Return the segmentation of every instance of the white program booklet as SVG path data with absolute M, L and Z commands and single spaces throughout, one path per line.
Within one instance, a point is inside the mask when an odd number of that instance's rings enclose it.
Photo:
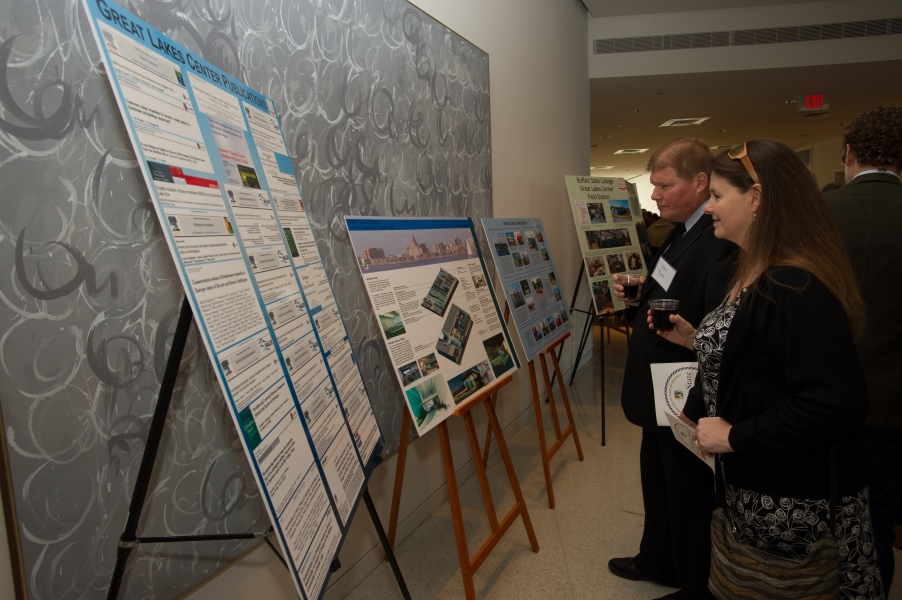
M 707 458 L 703 457 L 700 450 L 692 439 L 693 429 L 677 417 L 667 413 L 666 417 L 676 439 L 713 470 L 715 469 L 714 457 L 710 456 Z
M 658 426 L 670 426 L 666 415 L 672 415 L 678 417 L 685 403 L 689 391 L 695 383 L 697 377 L 698 367 L 698 362 L 687 362 L 683 363 L 654 363 L 650 365 L 655 397 L 655 407 Z

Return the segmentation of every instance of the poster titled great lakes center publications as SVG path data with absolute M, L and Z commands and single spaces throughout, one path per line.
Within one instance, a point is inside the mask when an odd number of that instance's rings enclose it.
M 272 101 L 234 80 L 111 2 L 84 0 L 88 15 L 132 144 L 183 285 L 300 597 L 321 598 L 329 571 L 381 443 L 381 436 L 313 237 Z
M 624 179 L 571 176 L 565 176 L 566 184 L 593 302 L 598 315 L 625 309 L 627 305 L 614 297 L 611 286 L 614 274 L 625 274 L 646 275 L 650 250 L 635 186 Z
M 506 300 L 511 312 L 528 360 L 532 361 L 542 350 L 548 347 L 570 330 L 569 307 L 562 290 L 541 219 L 497 219 L 483 218 L 482 222 L 500 278 Z
M 392 364 L 417 431 L 421 434 L 435 427 L 475 394 L 495 386 L 501 378 L 511 374 L 520 366 L 502 319 L 477 244 L 471 221 L 459 218 L 388 218 L 344 217 L 369 297 L 379 322 Z

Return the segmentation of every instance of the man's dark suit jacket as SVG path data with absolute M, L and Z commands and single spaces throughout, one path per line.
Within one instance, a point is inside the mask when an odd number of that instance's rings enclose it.
M 902 238 L 899 233 L 902 222 L 902 182 L 892 174 L 874 174 L 859 175 L 846 186 L 826 194 L 827 202 L 843 235 L 865 304 L 869 329 L 857 346 L 867 382 L 871 406 L 865 424 L 883 428 L 902 429 L 902 327 L 902 283 L 897 275 L 902 264 Z
M 630 422 L 645 428 L 657 428 L 653 387 L 650 368 L 650 363 L 694 362 L 696 358 L 693 351 L 665 340 L 647 325 L 647 313 L 650 300 L 667 298 L 680 300 L 678 314 L 696 327 L 708 312 L 717 307 L 726 295 L 738 249 L 733 243 L 715 237 L 711 216 L 706 214 L 681 238 L 666 259 L 677 271 L 669 289 L 665 290 L 650 276 L 661 256 L 667 251 L 673 237 L 674 231 L 663 244 L 650 269 L 638 308 L 625 369 L 621 400 L 625 415 Z

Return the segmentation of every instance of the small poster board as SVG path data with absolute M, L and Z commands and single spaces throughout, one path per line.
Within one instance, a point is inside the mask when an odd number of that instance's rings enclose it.
M 611 286 L 614 274 L 625 274 L 646 275 L 650 250 L 634 185 L 623 179 L 576 176 L 565 176 L 566 183 L 578 239 L 582 253 L 593 302 L 597 314 L 604 314 L 624 309 L 628 306 L 615 298 Z
M 528 360 L 532 361 L 541 351 L 551 345 L 571 329 L 568 303 L 564 295 L 541 219 L 497 219 L 483 218 L 482 223 L 500 279 L 502 289 Z
M 471 220 L 462 218 L 406 218 L 344 217 L 368 295 L 376 316 L 407 406 L 419 435 L 430 430 L 454 413 L 458 406 L 477 393 L 495 386 L 502 377 L 513 373 L 520 365 L 501 315 L 480 253 Z

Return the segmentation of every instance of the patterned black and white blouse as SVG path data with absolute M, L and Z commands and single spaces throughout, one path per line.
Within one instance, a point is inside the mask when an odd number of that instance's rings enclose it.
M 726 484 L 727 511 L 737 541 L 776 556 L 799 559 L 807 555 L 811 545 L 827 530 L 829 521 L 829 502 L 825 499 L 818 500 L 774 497 Z M 840 544 L 841 564 L 841 600 L 864 600 L 883 599 L 883 594 L 868 508 L 868 490 L 866 488 L 854 496 L 842 497 L 839 502 L 834 533 Z M 746 289 L 731 302 L 728 297 L 714 310 L 705 317 L 699 326 L 694 343 L 707 413 L 711 417 L 716 415 L 716 400 L 719 374 L 723 351 L 729 329 Z

